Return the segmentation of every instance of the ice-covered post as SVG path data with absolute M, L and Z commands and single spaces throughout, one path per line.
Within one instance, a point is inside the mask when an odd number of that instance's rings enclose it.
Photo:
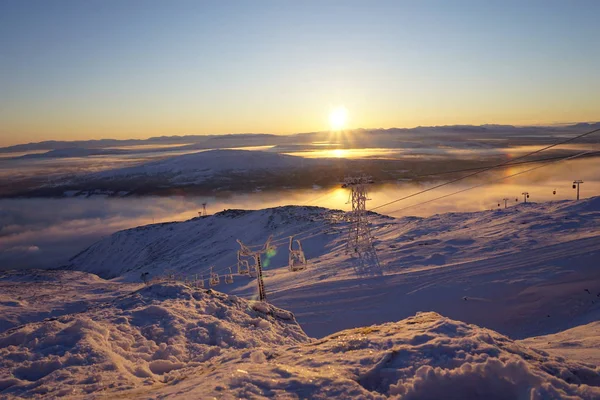
M 576 180 L 574 181 L 573 182 L 573 189 L 577 188 L 577 193 L 576 200 L 578 201 L 580 198 L 580 184 L 585 183 L 581 180 Z
M 237 241 L 241 248 L 239 254 L 242 256 L 248 256 L 254 258 L 257 271 L 257 279 L 259 299 L 261 301 L 266 301 L 266 296 L 264 282 L 262 274 L 262 267 L 261 254 L 269 251 L 273 248 L 271 245 L 272 236 L 270 236 L 267 241 L 260 250 L 254 251 L 251 250 L 238 239 Z

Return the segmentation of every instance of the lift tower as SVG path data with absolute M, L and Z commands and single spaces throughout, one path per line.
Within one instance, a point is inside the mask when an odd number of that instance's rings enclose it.
M 576 196 L 577 202 L 580 198 L 580 184 L 585 183 L 581 180 L 576 180 L 574 181 L 573 182 L 573 189 L 577 188 L 577 198 Z
M 349 223 L 348 238 L 346 246 L 346 251 L 358 255 L 361 260 L 363 272 L 375 268 L 379 271 L 380 267 L 373 243 L 373 240 L 367 216 L 366 201 L 370 200 L 367 195 L 367 185 L 374 183 L 373 178 L 363 175 L 362 176 L 345 178 L 342 188 L 348 188 L 351 190 L 350 195 L 352 210 L 349 214 Z
M 266 301 L 266 296 L 262 272 L 261 254 L 266 253 L 274 249 L 274 246 L 271 245 L 272 237 L 271 235 L 261 249 L 254 251 L 245 245 L 238 239 L 237 241 L 241 248 L 238 255 L 254 258 L 257 275 L 258 291 L 260 301 Z

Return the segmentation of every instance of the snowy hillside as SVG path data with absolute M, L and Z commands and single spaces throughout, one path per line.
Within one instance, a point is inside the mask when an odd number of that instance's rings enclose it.
M 77 271 L 16 270 L 0 272 L 0 332 L 26 323 L 40 321 L 46 318 L 53 318 L 67 314 L 84 311 L 95 304 L 110 301 L 124 294 L 132 291 L 140 287 L 140 283 L 130 284 L 112 282 L 104 280 L 95 275 Z
M 569 359 L 574 359 L 600 366 L 600 313 L 596 321 L 554 334 L 530 338 L 520 341 L 522 344 L 543 350 L 553 355 L 560 356 Z
M 163 176 L 171 178 L 173 182 L 179 184 L 200 182 L 208 178 L 228 172 L 247 173 L 251 171 L 268 171 L 275 174 L 282 169 L 294 169 L 323 164 L 323 160 L 310 160 L 305 158 L 260 151 L 232 150 L 213 150 L 171 157 L 163 160 L 150 162 L 137 166 L 111 170 L 100 172 L 84 178 L 90 180 L 95 179 L 132 177 L 139 176 L 149 177 L 154 176 Z
M 307 337 L 290 313 L 261 302 L 251 302 L 209 290 L 189 288 L 180 284 L 163 283 L 141 288 L 108 301 L 91 305 L 87 310 L 31 323 L 0 333 L 0 395 L 4 398 L 27 396 L 93 398 L 97 397 L 156 398 L 167 396 L 186 399 L 209 398 L 270 398 L 278 396 L 305 398 L 424 399 L 451 398 L 569 398 L 595 399 L 600 395 L 600 368 L 560 358 L 515 342 L 493 331 L 446 318 L 436 313 L 421 313 L 401 321 L 346 330 L 318 340 Z M 67 282 L 63 292 L 75 295 L 79 290 Z M 73 275 L 72 284 L 82 277 Z
M 234 284 L 220 283 L 215 289 L 247 298 L 256 295 L 256 280 L 235 274 L 237 238 L 248 244 L 261 245 L 271 233 L 276 236 L 277 252 L 265 259 L 265 284 L 269 301 L 280 307 L 292 310 L 308 335 L 322 337 L 341 329 L 399 320 L 424 310 L 432 310 L 455 319 L 477 324 L 517 338 L 548 334 L 597 320 L 600 313 L 600 276 L 597 271 L 600 254 L 600 197 L 577 202 L 566 201 L 537 204 L 522 204 L 505 210 L 435 215 L 429 218 L 372 216 L 371 220 L 383 273 L 357 277 L 355 260 L 345 252 L 346 224 L 341 220 L 342 212 L 313 207 L 284 207 L 254 211 L 229 211 L 180 223 L 153 225 L 119 232 L 98 242 L 71 260 L 70 268 L 99 274 L 103 277 L 139 282 L 141 272 L 149 272 L 153 276 L 170 273 L 202 277 L 207 286 L 210 265 L 220 274 L 228 273 L 228 266 L 233 265 Z M 288 254 L 287 236 L 299 232 L 307 232 L 299 235 L 310 264 L 306 271 L 289 272 L 287 268 Z
M 236 252 L 240 248 L 235 239 L 240 239 L 249 244 L 264 242 L 271 233 L 280 236 L 314 228 L 317 233 L 328 228 L 330 219 L 342 216 L 342 212 L 315 207 L 301 207 L 287 206 L 256 211 L 236 210 L 227 210 L 208 217 L 199 217 L 187 221 L 149 225 L 118 232 L 96 243 L 70 260 L 69 268 L 93 273 L 105 278 L 124 277 L 128 280 L 139 281 L 141 272 L 149 272 L 151 276 L 163 275 L 168 273 L 193 274 L 200 273 L 211 265 L 220 267 L 235 264 L 237 259 Z M 281 251 L 275 259 L 279 264 L 288 258 L 286 252 Z M 311 256 L 326 253 L 325 248 L 317 252 L 310 251 Z M 330 236 L 326 234 L 319 234 L 320 238 Z

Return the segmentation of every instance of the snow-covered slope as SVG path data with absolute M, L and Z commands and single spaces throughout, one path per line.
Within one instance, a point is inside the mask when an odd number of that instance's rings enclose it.
M 595 322 L 579 326 L 559 333 L 548 335 L 528 338 L 519 342 L 522 344 L 543 350 L 553 355 L 560 356 L 569 359 L 576 360 L 600 366 L 600 312 Z M 596 296 L 600 297 L 600 293 Z
M 261 151 L 233 150 L 213 150 L 171 157 L 163 160 L 150 162 L 137 166 L 111 170 L 100 172 L 84 178 L 89 179 L 117 178 L 143 176 L 145 177 L 160 176 L 171 178 L 173 183 L 196 183 L 212 177 L 227 173 L 238 173 L 246 174 L 260 171 L 276 173 L 280 170 L 294 169 L 324 164 L 324 160 L 311 159 Z
M 149 225 L 118 232 L 96 243 L 70 260 L 69 268 L 93 273 L 105 278 L 124 277 L 129 280 L 139 281 L 140 274 L 147 271 L 152 276 L 174 273 L 191 275 L 202 272 L 212 264 L 220 268 L 236 263 L 239 246 L 235 239 L 240 239 L 249 245 L 264 242 L 270 234 L 286 237 L 287 234 L 312 229 L 322 238 L 327 237 L 327 233 L 320 234 L 322 229 L 328 232 L 328 221 L 342 215 L 342 211 L 328 210 L 317 207 L 301 207 L 287 206 L 255 211 L 239 210 L 227 210 L 208 217 L 199 217 L 183 222 L 168 223 Z M 272 263 L 280 265 L 287 257 L 287 253 L 281 250 Z M 326 253 L 324 248 L 317 252 L 308 249 L 310 256 Z M 204 271 L 205 279 L 208 274 Z
M 507 399 L 521 398 L 544 399 L 578 398 L 593 399 L 600 397 L 600 368 L 562 359 L 517 343 L 493 331 L 446 318 L 436 313 L 421 313 L 401 321 L 342 331 L 319 340 L 311 339 L 304 334 L 291 313 L 261 302 L 254 302 L 208 290 L 163 283 L 146 287 L 81 312 L 25 325 L 0 334 L 0 396 L 4 398 L 41 396 L 51 398 L 62 396 L 73 398 L 168 398 L 188 399 L 211 398 L 330 398 L 395 399 L 482 398 Z M 67 284 L 65 291 L 73 290 Z
M 232 354 L 241 360 L 265 360 L 264 351 L 279 346 L 291 346 L 310 341 L 295 321 L 292 314 L 264 303 L 254 303 L 208 290 L 192 290 L 182 285 L 156 284 L 120 297 L 106 304 L 99 304 L 83 312 L 48 319 L 9 330 L 0 335 L 0 395 L 5 396 L 80 396 L 125 390 L 140 387 L 160 387 L 183 379 L 194 370 L 198 373 L 207 373 L 215 363 L 225 363 Z
M 216 273 L 223 274 L 236 262 L 237 238 L 248 244 L 262 244 L 271 233 L 279 237 L 277 253 L 265 259 L 265 281 L 268 299 L 275 305 L 293 311 L 308 334 L 321 337 L 341 329 L 398 320 L 424 310 L 432 310 L 453 318 L 487 327 L 517 338 L 552 333 L 597 320 L 600 307 L 596 294 L 600 292 L 600 276 L 597 269 L 600 255 L 600 197 L 577 202 L 566 201 L 537 204 L 522 204 L 505 210 L 434 215 L 430 218 L 371 216 L 378 257 L 383 267 L 381 274 L 356 275 L 356 259 L 345 252 L 346 223 L 341 220 L 341 212 L 314 207 L 285 207 L 253 211 L 233 210 L 180 223 L 153 225 L 120 232 L 102 240 L 72 259 L 70 268 L 138 282 L 142 272 L 150 272 L 151 276 L 170 273 L 203 277 L 206 284 L 210 265 L 214 265 Z M 310 264 L 306 271 L 292 272 L 287 271 L 287 235 L 305 231 L 300 237 Z M 256 281 L 234 274 L 234 284 L 227 285 L 222 282 L 216 289 L 248 298 L 256 295 Z
M 129 284 L 112 282 L 104 280 L 95 275 L 77 271 L 21 270 L 0 271 L 0 333 L 16 326 L 32 322 L 37 322 L 47 318 L 53 318 L 67 314 L 84 311 L 93 305 L 113 300 L 117 297 L 134 290 L 140 287 L 140 283 Z

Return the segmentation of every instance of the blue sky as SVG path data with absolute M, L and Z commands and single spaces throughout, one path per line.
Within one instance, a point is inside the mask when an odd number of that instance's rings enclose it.
M 600 1 L 177 1 L 125 0 L 52 1 L 0 0 L 0 144 L 51 139 L 122 138 L 162 135 L 255 132 L 284 133 L 329 129 L 327 117 L 331 109 L 342 104 L 349 113 L 348 128 L 403 127 L 422 125 L 496 123 L 529 124 L 600 120 Z

